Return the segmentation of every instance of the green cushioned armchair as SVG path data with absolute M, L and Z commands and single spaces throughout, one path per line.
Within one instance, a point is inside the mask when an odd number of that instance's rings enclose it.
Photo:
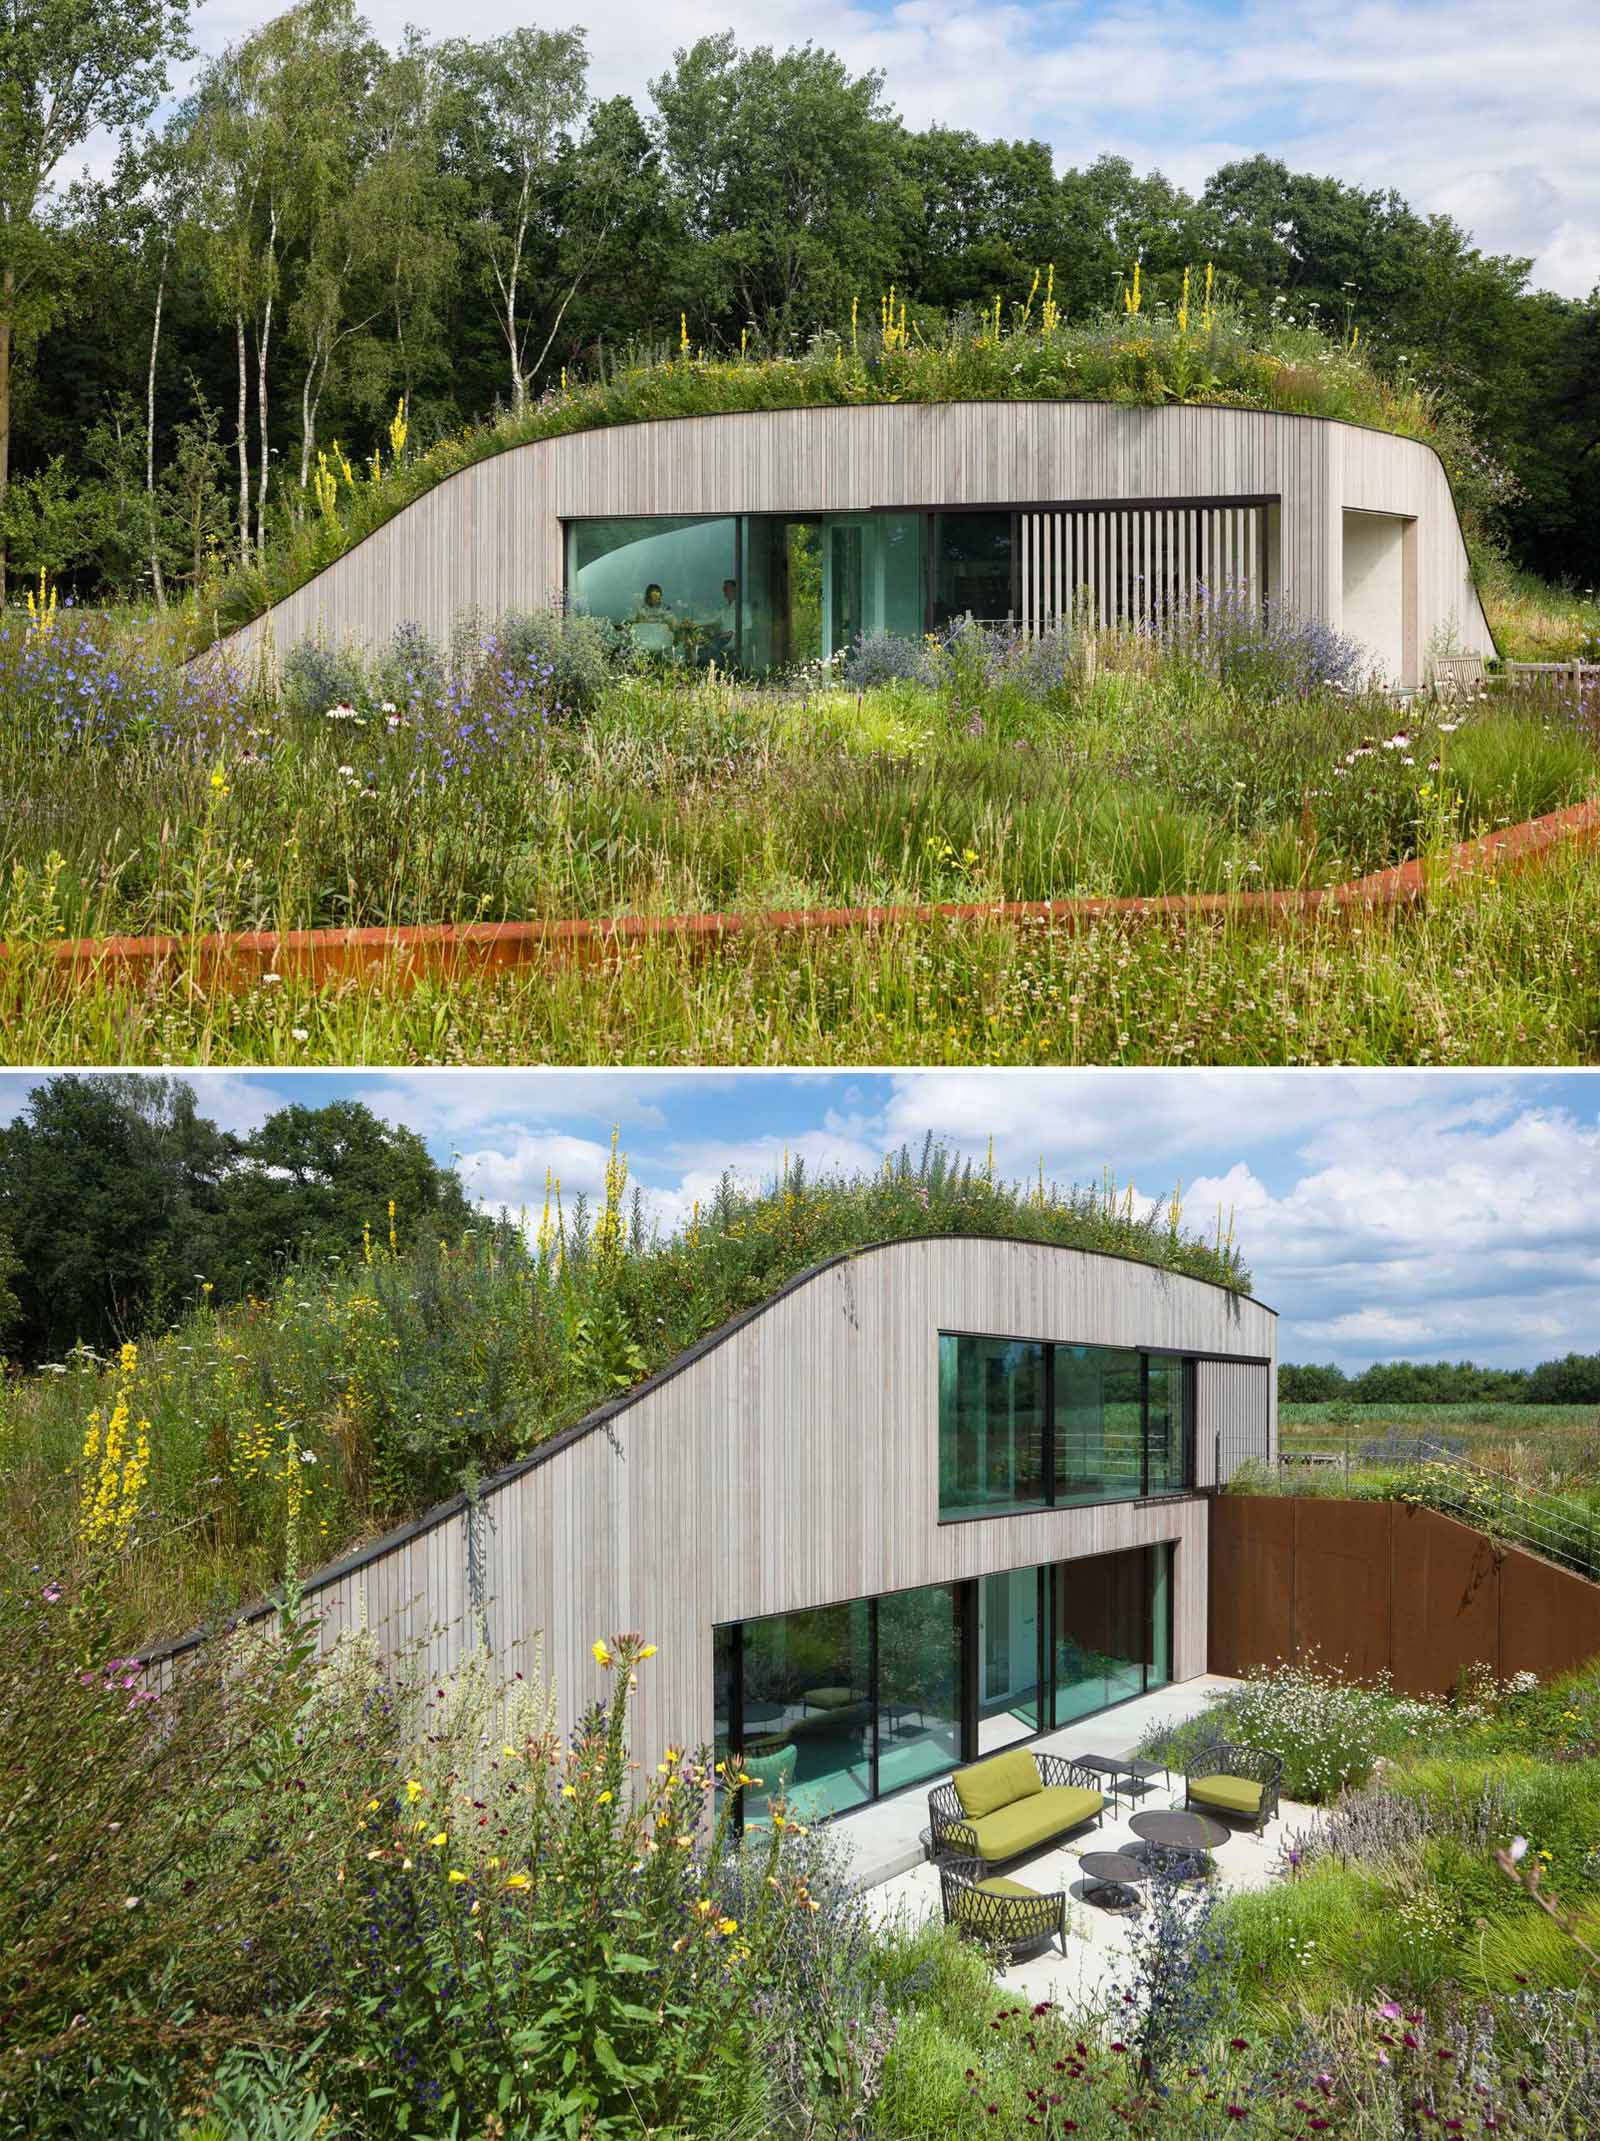
M 1025 1950 L 1045 1946 L 1054 1938 L 1065 1954 L 1066 1892 L 1043 1893 L 1009 1878 L 988 1875 L 983 1860 L 959 1857 L 940 1864 L 940 1882 L 944 1921 L 962 1934 L 1006 1944 L 1014 1961 Z
M 1284 1765 L 1282 1758 L 1266 1750 L 1250 1748 L 1218 1738 L 1207 1742 L 1187 1760 L 1185 1771 L 1185 1805 L 1216 1815 L 1246 1819 L 1260 1835 L 1269 1819 L 1276 1817 Z
M 934 1855 L 952 1854 L 977 1859 L 988 1865 L 1001 1863 L 1053 1842 L 1074 1829 L 1102 1819 L 1105 1799 L 1092 1775 L 1060 1757 L 1016 1747 L 956 1773 L 950 1782 L 933 1788 L 928 1801 Z

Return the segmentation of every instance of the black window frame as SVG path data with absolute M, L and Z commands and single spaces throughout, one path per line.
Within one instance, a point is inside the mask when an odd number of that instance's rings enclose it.
M 1045 1498 L 1017 1510 L 997 1509 L 947 1515 L 941 1505 L 936 1521 L 941 1525 L 1034 1516 L 1071 1508 L 1114 1506 L 1187 1497 L 1195 1493 L 1195 1418 L 1199 1362 L 1206 1358 L 1233 1359 L 1159 1346 L 1132 1345 L 1114 1346 L 1102 1340 L 1034 1338 L 942 1327 L 936 1333 L 936 1344 L 946 1338 L 968 1338 L 1002 1344 L 1041 1346 L 1044 1354 L 1044 1412 L 1041 1465 L 1045 1486 Z M 1090 1503 L 1058 1501 L 1056 1493 L 1056 1354 L 1060 1348 L 1073 1348 L 1138 1354 L 1140 1362 L 1140 1484 L 1137 1492 Z M 1181 1453 L 1182 1483 L 1150 1490 L 1149 1361 L 1154 1358 L 1176 1360 L 1180 1367 L 1184 1421 Z

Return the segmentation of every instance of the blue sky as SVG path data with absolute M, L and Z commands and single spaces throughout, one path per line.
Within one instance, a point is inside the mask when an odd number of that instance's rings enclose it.
M 595 92 L 645 95 L 645 83 L 696 37 L 731 27 L 743 45 L 816 43 L 838 51 L 855 69 L 880 68 L 892 101 L 910 123 L 965 126 L 985 135 L 1043 137 L 1065 165 L 1113 152 L 1194 188 L 1221 162 L 1262 149 L 1304 169 L 1372 187 L 1395 187 L 1422 210 L 1452 214 L 1489 250 L 1534 257 L 1536 284 L 1581 297 L 1600 283 L 1600 10 L 1589 0 L 1311 0 L 1287 7 L 1262 0 L 1117 0 L 1111 5 L 974 0 L 665 0 L 645 11 L 633 0 L 594 0 L 533 10 L 522 0 L 366 0 L 365 15 L 391 45 L 410 21 L 430 33 L 486 36 L 526 21 L 587 26 Z M 278 11 L 260 0 L 207 0 L 195 22 L 201 49 L 213 53 Z
M 932 1133 L 980 1160 L 992 1135 L 1001 1172 L 1094 1183 L 1106 1168 L 1152 1201 L 1181 1182 L 1188 1221 L 1209 1230 L 1219 1210 L 1230 1211 L 1260 1297 L 1281 1312 L 1280 1350 L 1285 1359 L 1464 1358 L 1515 1366 L 1569 1350 L 1600 1351 L 1600 1076 L 1396 1071 L 1178 1071 L 816 1073 L 587 1071 L 186 1073 L 208 1115 L 245 1131 L 282 1103 L 350 1095 L 421 1132 L 440 1161 L 458 1160 L 471 1195 L 500 1210 L 539 1209 L 548 1166 L 568 1194 L 598 1189 L 613 1124 L 657 1219 L 669 1226 L 728 1169 L 757 1180 L 773 1173 L 786 1146 L 816 1166 L 877 1166 L 885 1153 Z M 0 1120 L 15 1114 L 40 1073 L 0 1073 Z

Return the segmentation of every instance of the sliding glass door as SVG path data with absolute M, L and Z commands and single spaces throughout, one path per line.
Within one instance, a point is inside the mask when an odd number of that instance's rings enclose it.
M 885 1596 L 877 1602 L 877 1660 L 878 1793 L 885 1794 L 953 1769 L 962 1759 L 961 1646 L 961 1586 L 939 1585 Z
M 917 1784 L 1167 1683 L 1171 1676 L 1172 1545 L 1163 1545 L 1013 1570 L 720 1627 L 714 1633 L 714 1718 L 718 1756 L 740 1751 L 758 1783 L 743 1794 L 745 1824 L 763 1821 L 778 1796 L 802 1819 L 820 1818 Z

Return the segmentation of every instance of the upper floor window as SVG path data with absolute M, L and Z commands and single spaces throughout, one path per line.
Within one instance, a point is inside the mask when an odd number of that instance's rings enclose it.
M 941 1333 L 939 1369 L 939 1514 L 944 1520 L 1130 1499 L 1185 1489 L 1191 1482 L 1190 1364 L 1178 1356 L 1135 1350 Z

